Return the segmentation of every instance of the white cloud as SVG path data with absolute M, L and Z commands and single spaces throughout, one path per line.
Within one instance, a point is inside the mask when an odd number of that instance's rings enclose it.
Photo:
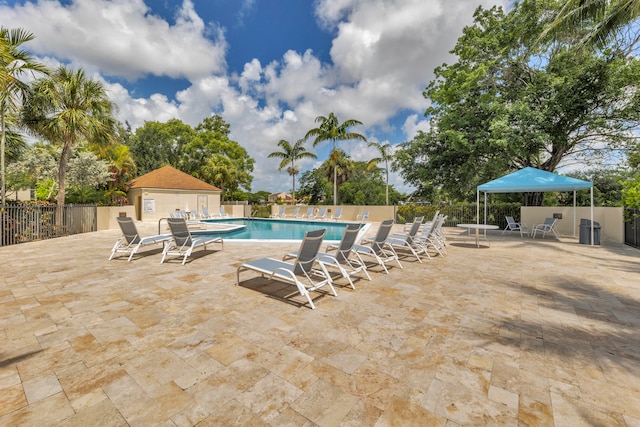
M 256 160 L 254 190 L 264 189 L 270 191 L 289 189 L 289 175 L 277 173 L 278 160 L 266 158 L 280 139 L 296 141 L 315 125 L 315 117 L 333 112 L 342 120 L 357 119 L 365 124 L 355 130 L 375 139 L 375 132 L 400 135 L 395 139 L 410 140 L 419 130 L 427 130 L 429 125 L 423 114 L 428 104 L 421 93 L 433 76 L 433 68 L 452 59 L 449 53 L 464 26 L 471 23 L 473 12 L 479 3 L 488 6 L 498 3 L 506 5 L 506 0 L 365 0 L 319 0 L 315 3 L 317 19 L 335 34 L 330 53 L 332 62 L 323 63 L 313 51 L 287 51 L 269 63 L 262 63 L 257 59 L 247 62 L 239 75 L 228 73 L 225 57 L 228 48 L 223 29 L 215 23 L 206 25 L 197 13 L 192 0 L 183 0 L 177 8 L 173 25 L 153 13 L 142 0 L 74 0 L 67 7 L 54 0 L 39 0 L 9 7 L 0 1 L 0 24 L 6 27 L 32 28 L 37 37 L 28 47 L 40 56 L 55 58 L 94 73 L 133 80 L 145 76 L 164 76 L 187 79 L 190 86 L 176 93 L 169 93 L 158 87 L 158 93 L 144 97 L 136 96 L 122 84 L 107 83 L 109 94 L 119 107 L 119 119 L 128 121 L 134 128 L 149 120 L 165 121 L 176 117 L 193 126 L 212 113 L 220 114 L 231 125 L 231 137 L 241 143 Z M 374 156 L 364 143 L 340 144 L 355 160 L 365 160 Z M 319 145 L 319 160 L 301 163 L 302 170 L 325 161 L 328 144 Z M 400 129 L 393 129 L 389 119 L 397 120 L 399 111 L 408 114 Z M 253 12 L 254 0 L 243 0 L 241 14 Z M 399 188 L 404 188 L 400 178 L 394 173 L 392 182 Z
M 212 73 L 224 72 L 226 66 L 225 55 L 227 44 L 220 29 L 213 27 L 207 28 L 195 11 L 191 0 L 184 0 L 177 12 L 174 26 L 152 13 L 142 0 L 75 0 L 67 7 L 54 0 L 40 0 L 34 3 L 28 2 L 21 6 L 0 6 L 0 15 L 5 26 L 29 28 L 36 32 L 37 38 L 28 46 L 36 53 L 44 56 L 48 55 L 96 69 L 107 75 L 134 79 L 150 74 L 175 78 L 195 79 Z
M 416 136 L 419 131 L 427 132 L 430 128 L 430 124 L 428 120 L 424 119 L 419 120 L 417 114 L 412 114 L 407 117 L 403 125 L 403 131 L 407 136 L 407 140 L 411 140 Z

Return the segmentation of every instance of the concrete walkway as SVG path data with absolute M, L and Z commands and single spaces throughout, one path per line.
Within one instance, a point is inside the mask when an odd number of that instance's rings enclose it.
M 374 271 L 371 282 L 358 280 L 354 291 L 339 281 L 338 298 L 328 295 L 315 299 L 317 310 L 310 310 L 299 296 L 285 301 L 278 297 L 292 289 L 245 272 L 240 287 L 235 286 L 236 267 L 244 260 L 264 256 L 279 257 L 298 245 L 226 243 L 223 251 L 200 251 L 183 267 L 177 260 L 160 265 L 159 248 L 147 250 L 128 264 L 125 257 L 107 262 L 109 252 L 119 233 L 113 230 L 0 248 L 0 425 L 43 426 L 193 426 L 433 426 L 640 426 L 640 251 L 620 245 L 597 247 L 578 245 L 575 239 L 522 239 L 518 236 L 491 235 L 491 247 L 477 248 L 461 236 L 462 230 L 450 229 L 449 255 L 420 263 L 404 258 L 404 269 L 392 268 L 389 276 Z M 146 234 L 158 231 L 148 224 Z

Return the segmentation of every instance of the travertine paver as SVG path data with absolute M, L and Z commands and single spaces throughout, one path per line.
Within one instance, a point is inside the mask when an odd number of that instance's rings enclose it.
M 535 240 L 491 234 L 491 247 L 476 248 L 452 228 L 448 255 L 420 264 L 408 258 L 387 276 L 374 267 L 371 281 L 358 280 L 354 291 L 338 280 L 339 297 L 315 295 L 317 310 L 309 310 L 301 297 L 281 298 L 294 289 L 245 271 L 240 287 L 235 286 L 236 267 L 244 260 L 264 256 L 280 256 L 296 247 L 295 243 L 225 243 L 224 250 L 198 251 L 184 267 L 174 261 L 160 265 L 160 248 L 145 250 L 129 264 L 124 257 L 107 262 L 109 251 L 119 234 L 114 230 L 0 248 L 0 425 L 131 426 L 145 425 L 190 426 L 250 425 L 333 426 L 459 426 L 468 425 L 543 426 L 640 426 L 640 251 L 621 245 L 583 246 L 573 238 Z M 157 233 L 156 224 L 140 224 L 143 234 Z

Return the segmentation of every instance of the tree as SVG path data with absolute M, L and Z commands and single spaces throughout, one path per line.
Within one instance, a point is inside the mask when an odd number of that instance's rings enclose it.
M 281 170 L 287 166 L 287 171 L 292 178 L 292 203 L 296 204 L 295 191 L 295 176 L 300 172 L 295 162 L 300 159 L 309 158 L 314 159 L 318 157 L 315 154 L 310 152 L 305 149 L 304 144 L 305 140 L 301 139 L 292 145 L 286 140 L 280 140 L 277 145 L 281 147 L 282 151 L 271 152 L 268 156 L 270 158 L 280 158 L 282 160 L 277 169 Z
M 331 191 L 331 185 L 321 168 L 318 168 L 306 171 L 301 175 L 299 182 L 300 186 L 298 194 L 300 198 L 304 198 L 307 199 L 309 204 L 318 204 L 327 198 L 327 196 Z
M 313 147 L 322 142 L 327 141 L 333 141 L 333 146 L 331 158 L 335 165 L 338 158 L 336 153 L 338 141 L 355 140 L 361 140 L 367 142 L 366 137 L 358 133 L 352 132 L 348 132 L 349 127 L 363 124 L 358 120 L 350 119 L 340 123 L 337 117 L 331 112 L 328 117 L 320 116 L 316 117 L 315 121 L 319 126 L 308 131 L 304 139 L 313 138 Z M 332 169 L 334 173 L 333 180 L 333 203 L 338 205 L 338 199 L 337 166 Z
M 5 160 L 5 149 L 7 142 L 7 124 L 11 121 L 10 117 L 16 114 L 21 103 L 28 91 L 29 85 L 21 79 L 28 76 L 34 77 L 39 74 L 48 74 L 47 68 L 36 60 L 30 52 L 21 49 L 22 45 L 34 39 L 32 34 L 20 28 L 10 30 L 0 26 L 0 153 L 1 183 L 0 187 L 1 199 L 1 208 L 4 209 L 6 201 Z M 22 141 L 14 134 L 10 140 L 14 142 Z
M 147 122 L 135 132 L 128 142 L 139 174 L 144 174 L 168 164 L 197 178 L 216 184 L 212 179 L 212 168 L 212 164 L 222 164 L 219 159 L 212 162 L 212 157 L 219 155 L 226 157 L 233 167 L 234 182 L 225 182 L 226 189 L 234 190 L 240 187 L 250 190 L 253 178 L 251 174 L 254 168 L 254 160 L 239 143 L 229 138 L 230 127 L 218 114 L 206 118 L 195 129 L 177 119 L 171 119 L 165 123 L 155 122 Z
M 82 69 L 74 71 L 60 66 L 51 76 L 35 81 L 23 108 L 24 121 L 32 132 L 50 142 L 62 147 L 58 172 L 57 221 L 61 224 L 63 207 L 65 200 L 65 179 L 69 160 L 75 147 L 82 142 L 93 143 L 112 139 L 115 131 L 115 121 L 112 114 L 115 107 L 109 99 L 102 83 L 88 78 Z
M 138 174 L 142 175 L 166 165 L 170 165 L 183 171 L 182 166 L 185 147 L 191 142 L 195 135 L 193 128 L 178 119 L 171 119 L 164 123 L 153 121 L 145 122 L 143 126 L 139 127 L 129 141 L 131 153 L 136 164 Z
M 230 126 L 217 114 L 204 119 L 196 128 L 194 137 L 185 145 L 181 162 L 184 171 L 204 180 L 208 173 L 203 172 L 203 168 L 208 166 L 210 157 L 218 154 L 226 157 L 232 163 L 234 174 L 234 180 L 228 183 L 229 189 L 234 191 L 241 187 L 250 192 L 255 161 L 239 143 L 229 138 Z
M 225 191 L 233 191 L 234 185 L 237 181 L 238 171 L 232 161 L 228 157 L 221 154 L 215 154 L 208 159 L 206 164 L 202 167 L 201 172 L 206 181 L 211 182 L 222 190 L 222 201 L 224 201 Z
M 402 153 L 396 153 L 395 167 L 399 168 L 405 180 L 419 187 L 425 184 L 445 189 L 450 195 L 463 199 L 474 195 L 477 185 L 518 169 L 529 166 L 553 172 L 558 166 L 572 162 L 583 165 L 602 161 L 616 149 L 621 148 L 634 141 L 640 118 L 640 62 L 633 58 L 625 58 L 614 52 L 607 56 L 593 52 L 569 49 L 567 44 L 551 43 L 542 47 L 537 40 L 554 1 L 524 1 L 516 4 L 507 16 L 497 6 L 489 10 L 478 8 L 474 16 L 474 25 L 465 28 L 453 51 L 459 60 L 453 65 L 444 64 L 435 70 L 436 78 L 423 93 L 432 102 L 425 115 L 431 118 L 431 127 L 428 132 L 420 132 L 413 140 L 402 145 Z M 538 192 L 525 195 L 525 205 L 541 204 L 542 198 Z
M 10 164 L 7 171 L 9 186 L 15 188 L 35 187 L 45 191 L 40 192 L 44 200 L 49 200 L 57 193 L 58 182 L 59 159 L 61 155 L 62 147 L 37 143 L 27 148 L 20 160 Z M 66 178 L 70 188 L 76 192 L 80 189 L 89 189 L 93 192 L 112 179 L 109 163 L 100 159 L 92 152 L 83 147 L 75 150 L 68 163 Z
M 581 37 L 576 45 L 581 48 L 605 48 L 617 31 L 623 27 L 632 25 L 640 15 L 640 0 L 567 0 L 550 24 L 542 34 L 541 38 L 552 36 L 557 38 L 564 34 L 569 33 L 582 32 Z M 636 33 L 632 46 L 639 40 Z
M 368 168 L 372 168 L 378 165 L 379 163 L 384 162 L 385 166 L 385 184 L 386 188 L 385 193 L 385 205 L 389 205 L 389 161 L 393 160 L 393 155 L 391 145 L 388 143 L 383 144 L 375 142 L 370 142 L 368 147 L 375 147 L 381 157 L 377 157 L 371 160 L 367 166 Z
M 328 180 L 331 180 L 339 186 L 348 181 L 353 176 L 354 170 L 354 163 L 344 150 L 336 149 L 331 154 L 328 160 L 322 163 L 320 167 Z
M 341 185 L 339 192 L 340 199 L 343 204 L 362 205 L 382 205 L 388 197 L 394 203 L 405 198 L 392 187 L 388 188 L 385 184 L 380 168 L 370 168 L 370 162 L 353 162 L 353 167 L 352 174 L 349 180 Z

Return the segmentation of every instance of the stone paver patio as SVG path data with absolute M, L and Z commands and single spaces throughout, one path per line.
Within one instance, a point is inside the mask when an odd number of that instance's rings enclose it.
M 0 248 L 0 425 L 131 426 L 159 425 L 164 426 L 316 426 L 640 426 L 640 251 L 621 245 L 583 246 L 571 238 L 540 240 L 493 234 L 490 248 L 478 248 L 461 238 L 462 230 L 450 229 L 449 255 L 419 264 L 407 258 L 387 276 L 374 269 L 371 282 L 358 280 L 354 291 L 338 280 L 338 298 L 329 295 L 316 299 L 316 311 L 300 305 L 301 297 L 286 302 L 276 297 L 292 290 L 247 272 L 241 275 L 241 286 L 235 286 L 235 271 L 241 261 L 262 256 L 279 257 L 298 245 L 226 242 L 223 251 L 200 251 L 183 267 L 176 261 L 159 265 L 160 249 L 147 249 L 128 264 L 125 257 L 107 262 L 109 252 L 119 233 L 113 230 Z M 155 226 L 145 224 L 140 230 L 153 235 Z

